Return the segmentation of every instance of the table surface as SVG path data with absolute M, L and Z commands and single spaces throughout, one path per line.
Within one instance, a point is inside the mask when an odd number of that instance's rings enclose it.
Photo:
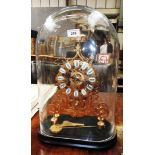
M 96 150 L 82 149 L 73 147 L 61 146 L 54 146 L 42 143 L 39 139 L 37 134 L 39 123 L 39 116 L 38 111 L 31 120 L 31 155 L 122 155 L 123 149 L 123 95 L 122 93 L 118 93 L 117 96 L 117 101 L 115 114 L 116 122 L 117 136 L 117 141 L 116 145 L 108 150 L 102 150 L 98 151 Z

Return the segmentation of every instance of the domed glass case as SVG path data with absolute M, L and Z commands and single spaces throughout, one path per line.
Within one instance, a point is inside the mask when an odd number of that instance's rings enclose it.
M 37 64 L 37 71 L 39 94 L 38 100 L 39 104 L 40 125 L 39 132 L 40 140 L 46 143 L 55 144 L 74 146 L 80 147 L 101 149 L 110 147 L 114 145 L 116 141 L 115 118 L 115 105 L 116 101 L 117 79 L 119 45 L 116 30 L 105 15 L 88 7 L 78 6 L 73 6 L 64 8 L 48 16 L 41 28 L 37 38 L 36 56 Z

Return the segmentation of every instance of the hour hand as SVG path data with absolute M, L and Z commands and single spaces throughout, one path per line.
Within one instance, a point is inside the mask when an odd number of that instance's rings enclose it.
M 84 81 L 82 80 L 81 80 L 77 77 L 75 76 L 71 76 L 71 78 L 77 81 L 82 82 Z

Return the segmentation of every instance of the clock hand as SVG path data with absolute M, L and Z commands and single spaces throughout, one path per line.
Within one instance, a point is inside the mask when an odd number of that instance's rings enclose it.
M 69 77 L 71 78 L 79 81 L 79 79 L 77 77 L 73 76 Z
M 72 76 L 69 78 L 75 79 L 75 80 L 80 82 L 84 82 L 84 80 L 80 80 L 80 79 L 74 76 Z

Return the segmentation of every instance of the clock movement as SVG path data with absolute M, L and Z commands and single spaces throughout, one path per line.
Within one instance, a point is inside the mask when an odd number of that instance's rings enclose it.
M 36 52 L 37 68 L 38 86 L 39 92 L 38 96 L 40 120 L 39 133 L 40 140 L 44 143 L 71 146 L 96 149 L 103 149 L 111 147 L 116 143 L 117 137 L 115 126 L 115 111 L 117 80 L 117 71 L 119 44 L 117 34 L 113 26 L 105 15 L 88 7 L 78 6 L 64 8 L 48 16 L 43 24 L 37 37 L 37 45 Z M 40 47 L 43 41 L 46 47 L 46 50 L 43 54 Z

